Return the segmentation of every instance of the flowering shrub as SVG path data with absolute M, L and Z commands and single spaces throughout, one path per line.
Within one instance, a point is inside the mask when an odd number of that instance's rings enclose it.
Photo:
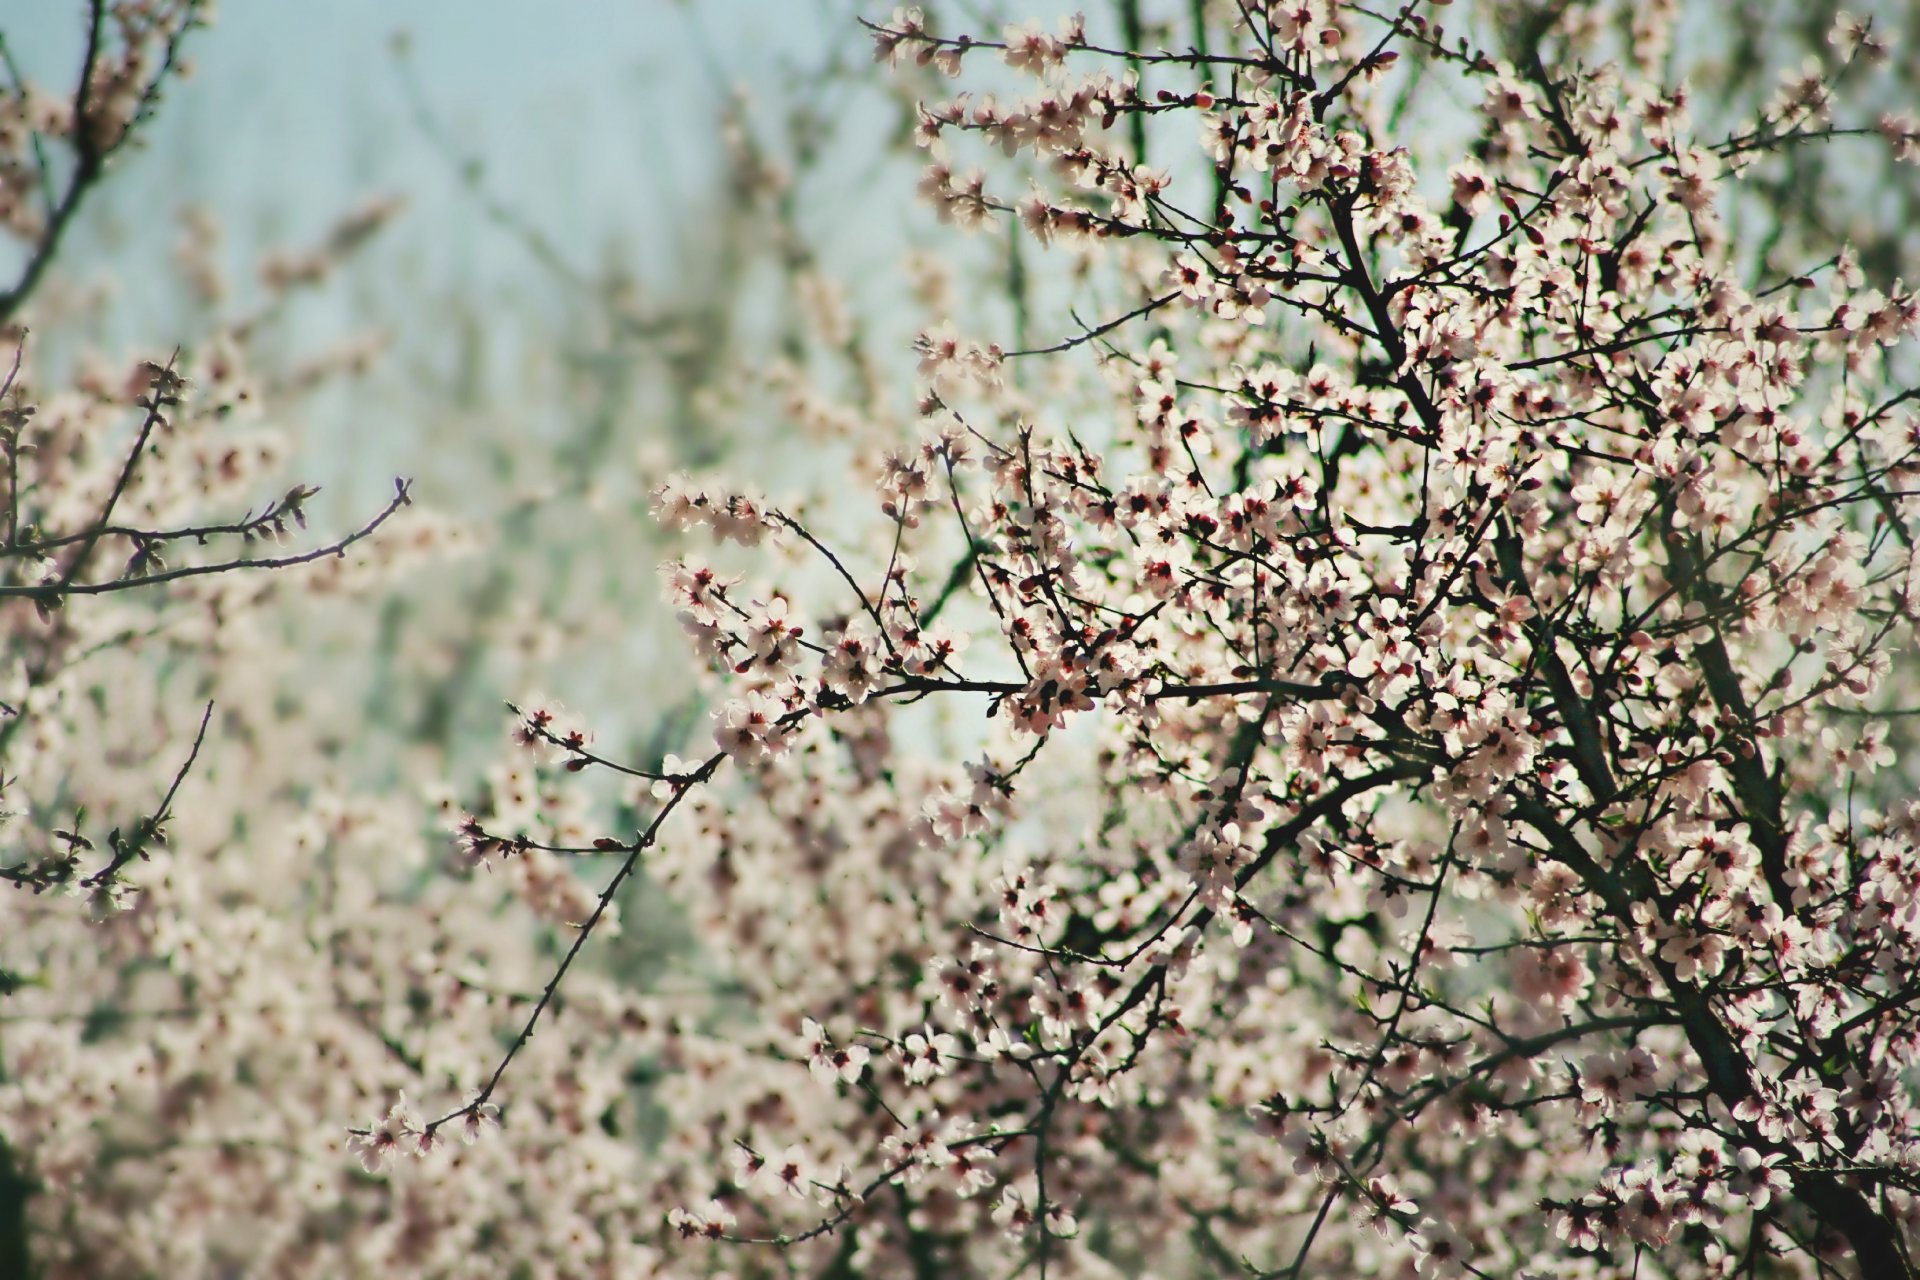
M 930 327 L 921 340 L 919 436 L 874 462 L 872 536 L 849 543 L 780 502 L 680 476 L 655 495 L 663 523 L 758 551 L 667 566 L 667 594 L 717 686 L 710 753 L 648 769 L 614 763 L 540 709 L 523 712 L 518 736 L 565 773 L 617 768 L 653 781 L 632 833 L 561 847 L 478 811 L 458 820 L 469 855 L 492 864 L 567 852 L 615 855 L 580 942 L 639 867 L 682 903 L 727 991 L 707 1020 L 652 1023 L 666 1161 L 687 1193 L 668 1221 L 729 1274 L 998 1275 L 1911 1275 L 1920 1230 L 1914 967 L 1920 950 L 1920 813 L 1889 737 L 1913 685 L 1920 424 L 1911 407 L 1916 296 L 1899 280 L 1868 286 L 1852 253 L 1784 263 L 1727 232 L 1749 169 L 1794 146 L 1914 146 L 1911 120 L 1847 121 L 1829 90 L 1885 49 L 1875 24 L 1843 16 L 1826 56 L 1730 130 L 1699 124 L 1673 57 L 1675 7 L 1575 3 L 1458 35 L 1441 6 L 1199 5 L 1200 26 L 1111 42 L 1080 21 L 947 36 L 916 9 L 871 27 L 879 56 L 992 87 L 920 108 L 924 196 L 956 226 L 1001 227 L 1075 257 L 1074 287 L 1106 317 L 1038 351 Z M 407 1129 L 416 1143 L 515 1093 L 511 1062 L 540 1041 L 538 1005 L 489 1083 L 466 1107 Z M 1027 370 L 1042 356 L 1097 367 L 1099 380 L 1034 390 Z M 965 158 L 998 149 L 1025 194 Z M 748 575 L 769 551 L 816 565 Z

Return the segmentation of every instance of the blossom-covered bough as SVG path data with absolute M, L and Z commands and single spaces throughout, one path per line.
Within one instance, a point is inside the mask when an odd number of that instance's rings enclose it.
M 1911 119 L 1835 123 L 1829 89 L 1886 51 L 1875 24 L 1843 16 L 1825 59 L 1731 129 L 1697 125 L 1671 49 L 1673 6 L 1580 3 L 1444 31 L 1447 8 L 1292 2 L 1193 6 L 1201 22 L 1132 46 L 1027 24 L 994 39 L 942 35 L 915 9 L 871 27 L 880 52 L 997 89 L 922 107 L 923 193 L 959 225 L 1006 223 L 1079 259 L 1079 286 L 1108 317 L 1031 354 L 931 329 L 921 340 L 921 437 L 876 464 L 878 538 L 861 553 L 767 501 L 679 476 L 655 495 L 664 524 L 787 555 L 799 586 L 757 585 L 686 558 L 668 566 L 668 593 L 720 687 L 712 756 L 653 769 L 641 835 L 557 850 L 478 815 L 460 821 L 475 857 L 611 852 L 618 866 L 579 941 L 637 866 L 684 904 L 729 993 L 707 1016 L 654 1023 L 666 1158 L 687 1162 L 677 1234 L 719 1244 L 729 1274 L 898 1275 L 1915 1275 L 1919 1244 L 1920 810 L 1893 742 L 1912 706 L 1920 483 L 1911 290 L 1778 227 L 1767 255 L 1728 224 L 1769 214 L 1742 201 L 1742 173 L 1789 146 L 1915 147 Z M 521 741 L 569 770 L 610 765 L 544 709 L 522 711 Z M 1101 382 L 1030 390 L 1029 364 L 1095 354 Z M 962 164 L 978 143 L 1029 162 L 1025 196 Z M 979 756 L 961 771 L 924 750 L 971 735 Z M 512 1089 L 499 1072 L 452 1124 Z M 551 985 L 507 1056 L 531 1043 Z

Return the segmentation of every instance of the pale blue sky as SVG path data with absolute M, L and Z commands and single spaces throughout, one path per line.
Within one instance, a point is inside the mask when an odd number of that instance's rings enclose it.
M 409 363 L 449 341 L 449 306 L 485 309 L 497 371 L 511 381 L 531 338 L 548 344 L 571 298 L 513 236 L 495 226 L 420 125 L 393 44 L 405 32 L 411 79 L 461 153 L 482 163 L 486 190 L 534 227 L 574 266 L 591 276 L 614 244 L 645 287 L 684 287 L 686 239 L 698 237 L 718 158 L 717 113 L 729 94 L 743 89 L 769 107 L 782 102 L 785 70 L 820 67 L 831 57 L 858 73 L 858 90 L 808 77 L 807 104 L 837 123 L 825 146 L 827 176 L 802 205 L 838 275 L 893 280 L 913 195 L 910 171 L 875 200 L 868 182 L 886 123 L 866 37 L 854 15 L 890 10 L 884 0 L 222 0 L 214 26 L 189 40 L 195 76 L 174 86 L 137 153 L 127 153 L 86 211 L 58 266 L 69 277 L 112 279 L 116 293 L 102 330 L 85 336 L 109 349 L 163 349 L 197 332 L 167 264 L 179 235 L 178 212 L 191 203 L 213 210 L 228 233 L 224 262 L 244 298 L 260 248 L 306 248 L 369 195 L 402 195 L 407 211 L 365 254 L 352 275 L 300 304 L 290 319 L 292 351 L 319 349 L 357 326 L 383 330 L 396 348 L 378 376 L 400 379 L 382 394 L 324 400 L 304 422 L 301 449 L 330 469 L 348 452 L 383 474 L 333 476 L 329 500 L 419 466 L 406 436 L 430 390 L 405 385 Z M 28 75 L 60 93 L 70 89 L 81 51 L 86 0 L 0 0 L 0 31 Z
M 611 233 L 644 244 L 650 223 L 672 216 L 674 193 L 696 187 L 709 167 L 714 106 L 726 88 L 771 83 L 782 64 L 817 61 L 831 43 L 859 50 L 865 43 L 844 0 L 552 0 L 320 0 L 226 0 L 212 29 L 195 35 L 188 50 L 198 74 L 175 90 L 152 129 L 147 152 L 126 162 L 109 199 L 118 229 L 138 236 L 141 211 L 166 213 L 190 199 L 225 214 L 243 241 L 255 231 L 297 239 L 320 230 L 362 194 L 400 191 L 409 199 L 413 248 L 432 268 L 481 275 L 513 267 L 514 247 L 480 231 L 478 213 L 415 123 L 392 50 L 395 32 L 407 32 L 417 84 L 466 152 L 484 161 L 489 185 L 561 244 L 591 254 Z M 71 83 L 85 5 L 76 0 L 13 0 L 0 27 L 28 73 L 58 87 Z

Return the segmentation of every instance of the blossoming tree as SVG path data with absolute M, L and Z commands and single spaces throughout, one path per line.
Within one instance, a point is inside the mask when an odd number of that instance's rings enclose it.
M 259 515 L 206 517 L 260 481 L 279 445 L 253 422 L 249 315 L 151 368 L 9 401 L 6 785 L 32 812 L 0 870 L 0 1263 L 61 1275 L 1146 1276 L 1909 1276 L 1917 1270 L 1920 810 L 1910 799 L 1920 450 L 1912 339 L 1920 302 L 1755 185 L 1794 147 L 1914 152 L 1912 121 L 1850 117 L 1844 93 L 1889 52 L 1882 24 L 1850 17 L 1746 119 L 1689 100 L 1683 10 L 1599 0 L 1462 13 L 1434 3 L 1115 3 L 1110 16 L 965 32 L 912 9 L 870 27 L 877 51 L 920 96 L 921 194 L 972 239 L 952 250 L 974 280 L 1007 263 L 1003 313 L 930 283 L 912 396 L 891 396 L 875 362 L 830 377 L 818 348 L 855 346 L 821 291 L 811 350 L 767 381 L 827 462 L 776 501 L 716 479 L 675 476 L 653 496 L 665 532 L 737 545 L 681 554 L 665 571 L 712 713 L 688 755 L 626 755 L 549 699 L 516 698 L 508 757 L 446 814 L 462 858 L 439 858 L 393 798 L 346 780 L 333 708 L 293 717 L 268 585 L 301 574 L 347 607 L 400 558 L 458 541 L 425 516 L 269 575 L 201 550 L 297 520 L 305 485 Z M 23 88 L 0 101 L 0 182 L 31 273 L 1 302 L 25 308 L 72 212 L 164 84 L 196 4 L 92 3 L 88 69 L 67 106 Z M 672 901 L 689 942 L 643 985 L 596 961 L 642 894 Z M 311 282 L 371 227 L 354 218 L 320 255 L 280 262 L 275 290 Z M 742 170 L 790 250 L 773 164 Z M 128 816 L 111 835 L 54 815 L 75 801 Z M 123 452 L 105 451 L 122 391 L 141 399 Z
M 1915 1275 L 1920 1233 L 1915 964 L 1920 948 L 1920 810 L 1890 736 L 1912 699 L 1920 424 L 1911 407 L 1916 296 L 1788 225 L 1755 239 L 1746 175 L 1792 147 L 1916 147 L 1912 119 L 1850 120 L 1831 92 L 1887 52 L 1877 24 L 1841 14 L 1829 48 L 1745 121 L 1696 125 L 1672 5 L 1570 4 L 1451 18 L 1443 5 L 1198 4 L 1154 28 L 1128 3 L 1110 40 L 1080 21 L 948 34 L 915 9 L 871 27 L 882 61 L 931 67 L 989 90 L 922 106 L 923 194 L 955 225 L 1024 236 L 1073 262 L 1034 298 L 1100 309 L 1050 347 L 1022 349 L 936 325 L 920 337 L 920 413 L 889 452 L 872 451 L 867 525 L 682 476 L 655 495 L 662 523 L 758 550 L 742 558 L 669 564 L 666 591 L 717 687 L 710 752 L 654 765 L 597 754 L 588 724 L 545 704 L 519 707 L 518 742 L 558 774 L 616 769 L 652 785 L 627 831 L 568 846 L 481 808 L 457 820 L 468 853 L 490 864 L 566 853 L 608 860 L 598 902 L 499 1065 L 464 1109 L 363 1129 L 363 1147 L 404 1150 L 515 1094 L 512 1068 L 621 885 L 641 872 L 685 905 L 724 991 L 708 1016 L 649 1023 L 669 1158 L 686 1197 L 670 1221 L 729 1275 Z

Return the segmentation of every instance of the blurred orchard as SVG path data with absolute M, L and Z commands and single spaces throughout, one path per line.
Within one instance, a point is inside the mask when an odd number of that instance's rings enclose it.
M 1081 14 L 948 0 L 887 12 L 821 5 L 822 46 L 749 76 L 738 31 L 662 24 L 738 90 L 631 127 L 696 135 L 714 165 L 672 188 L 667 245 L 577 244 L 492 171 L 412 68 L 436 37 L 422 24 L 381 69 L 475 220 L 540 282 L 533 294 L 375 280 L 381 243 L 418 216 L 403 188 L 344 199 L 318 236 L 267 243 L 178 170 L 170 257 L 100 219 L 182 102 L 212 8 L 192 0 L 72 0 L 72 67 L 29 59 L 0 17 L 0 1146 L 0 1277 L 221 1277 L 1858 1277 L 1920 1276 L 1920 394 L 1915 10 L 1671 0 L 1109 0 Z

